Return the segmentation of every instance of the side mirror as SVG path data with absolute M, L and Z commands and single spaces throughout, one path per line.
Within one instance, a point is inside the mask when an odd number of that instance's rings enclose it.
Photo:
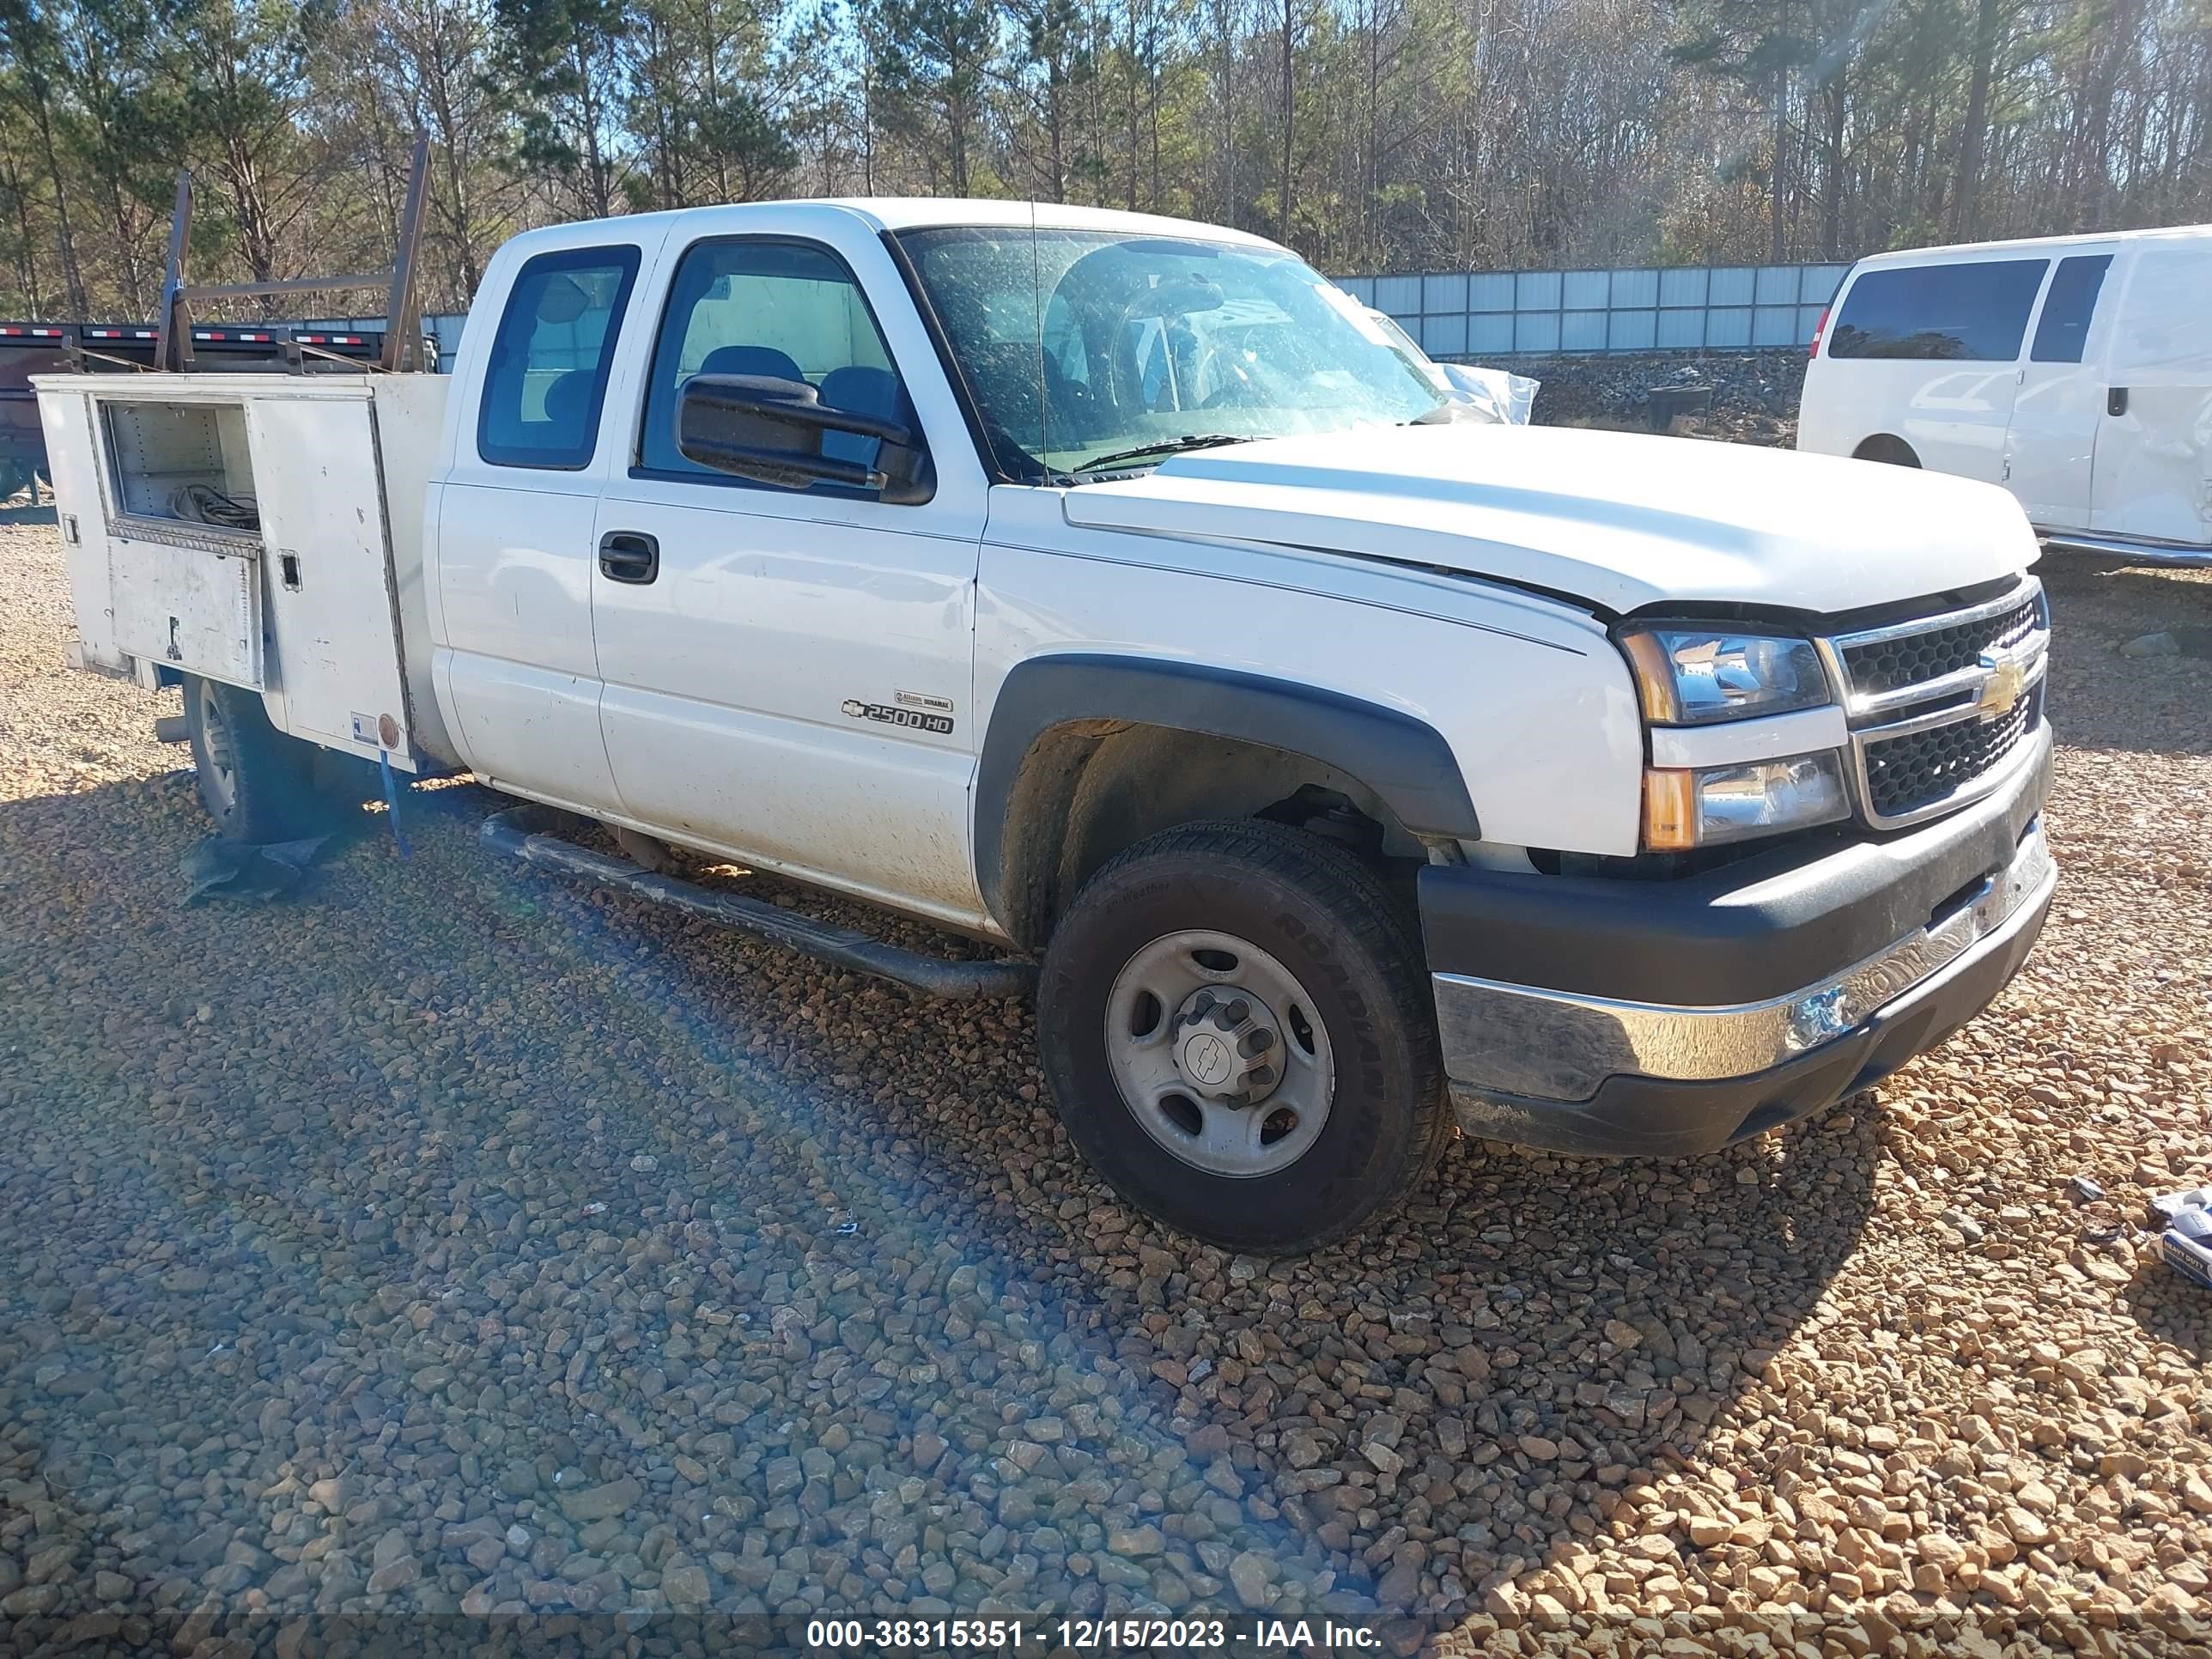
M 698 374 L 684 384 L 677 411 L 677 449 L 684 458 L 702 465 L 763 483 L 799 490 L 817 479 L 875 492 L 888 505 L 917 505 L 933 499 L 935 482 L 933 466 L 917 434 L 903 423 L 821 405 L 817 388 L 805 382 L 771 376 Z M 846 433 L 880 441 L 874 465 L 824 455 L 823 440 L 826 433 Z

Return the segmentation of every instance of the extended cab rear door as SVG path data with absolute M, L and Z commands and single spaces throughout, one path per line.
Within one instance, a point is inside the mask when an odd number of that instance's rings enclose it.
M 523 237 L 502 248 L 483 281 L 489 315 L 473 320 L 464 338 L 452 406 L 450 465 L 428 501 L 438 548 L 432 672 L 458 744 L 474 771 L 517 793 L 592 811 L 614 810 L 617 798 L 599 726 L 600 681 L 592 627 L 593 521 L 611 450 L 619 449 L 629 426 L 605 419 L 614 368 L 632 331 L 651 325 L 635 315 L 641 277 L 665 234 L 665 222 L 645 221 L 639 234 L 611 221 Z
M 893 262 L 872 224 L 846 209 L 799 204 L 685 215 L 647 286 L 657 300 L 618 396 L 625 438 L 599 503 L 592 583 L 605 740 L 624 813 L 637 822 L 726 849 L 752 863 L 862 892 L 898 907 L 969 925 L 984 917 L 970 860 L 968 796 L 977 736 L 971 703 L 975 576 L 988 498 L 985 478 L 943 369 Z M 925 503 L 887 504 L 872 493 L 818 482 L 800 490 L 762 484 L 707 469 L 678 453 L 673 428 L 681 386 L 700 372 L 804 379 L 829 404 L 920 427 L 934 461 L 936 489 Z M 824 450 L 868 463 L 875 441 L 834 434 Z

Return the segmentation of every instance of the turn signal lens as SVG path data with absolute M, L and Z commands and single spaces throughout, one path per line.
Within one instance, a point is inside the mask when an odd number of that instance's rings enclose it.
M 1646 769 L 1644 779 L 1644 842 L 1649 849 L 1664 851 L 1688 850 L 1697 845 L 1696 798 L 1696 771 L 1654 768 Z

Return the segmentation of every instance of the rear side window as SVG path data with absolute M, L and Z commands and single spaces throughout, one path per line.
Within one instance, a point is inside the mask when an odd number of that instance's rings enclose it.
M 592 460 L 613 353 L 640 256 L 635 246 L 623 246 L 550 252 L 528 259 L 517 276 L 495 332 L 479 410 L 477 453 L 490 465 L 580 471 Z
M 2085 341 L 2111 254 L 2069 257 L 2060 261 L 2051 283 L 2038 324 L 2031 353 L 2032 362 L 2077 364 L 2082 361 Z
M 2032 258 L 1874 270 L 1864 273 L 1852 284 L 1828 343 L 1829 357 L 2011 362 L 2019 357 L 2029 315 L 2050 262 Z

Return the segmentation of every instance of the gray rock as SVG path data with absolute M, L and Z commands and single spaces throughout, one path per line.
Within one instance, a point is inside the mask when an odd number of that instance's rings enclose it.
M 672 1605 L 682 1610 L 704 1607 L 711 1599 L 711 1586 L 706 1569 L 690 1556 L 680 1553 L 671 1557 L 661 1569 L 660 1591 Z
M 622 1515 L 641 1498 L 644 1489 L 637 1480 L 626 1475 L 616 1480 L 562 1494 L 559 1502 L 562 1513 L 572 1522 L 580 1523 Z
M 400 1555 L 374 1571 L 368 1580 L 367 1591 L 372 1595 L 389 1594 L 415 1583 L 420 1577 L 420 1567 L 412 1553 Z
M 534 1496 L 539 1488 L 539 1475 L 534 1462 L 520 1459 L 510 1462 L 504 1468 L 498 1481 L 499 1490 L 508 1498 L 519 1499 Z
M 1267 1605 L 1271 1583 L 1274 1574 L 1274 1564 L 1271 1557 L 1247 1550 L 1237 1555 L 1229 1564 L 1227 1577 L 1242 1605 L 1248 1609 L 1259 1609 Z

